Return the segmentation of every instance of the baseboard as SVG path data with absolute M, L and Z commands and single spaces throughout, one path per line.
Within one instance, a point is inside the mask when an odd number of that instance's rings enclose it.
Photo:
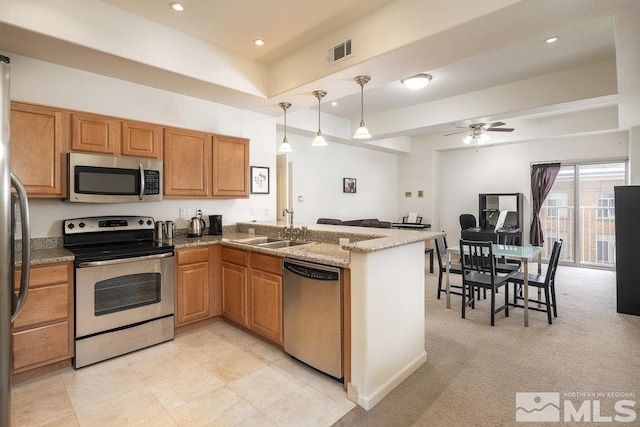
M 370 394 L 371 395 L 365 396 L 359 393 L 357 399 L 357 404 L 366 410 L 370 410 L 403 381 L 427 361 L 427 354 L 425 350 L 421 354 L 411 361 L 401 369 L 393 376 Z

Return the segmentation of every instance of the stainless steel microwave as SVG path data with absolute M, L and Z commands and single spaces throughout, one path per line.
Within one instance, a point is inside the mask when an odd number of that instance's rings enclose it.
M 68 153 L 69 176 L 68 180 L 69 188 L 67 201 L 72 202 L 103 203 L 123 203 L 157 201 L 162 200 L 162 161 L 158 160 L 138 158 L 74 153 Z

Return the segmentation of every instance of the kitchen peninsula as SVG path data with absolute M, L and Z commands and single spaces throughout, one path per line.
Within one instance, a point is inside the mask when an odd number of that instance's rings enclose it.
M 315 244 L 279 249 L 270 249 L 233 242 L 251 236 L 277 236 L 284 228 L 273 222 L 248 223 L 237 223 L 233 233 L 225 231 L 222 237 L 205 236 L 201 239 L 179 239 L 175 242 L 176 248 L 211 244 L 211 240 L 221 241 L 223 245 L 241 248 L 246 250 L 347 268 L 350 276 L 350 286 L 345 291 L 345 302 L 349 302 L 350 325 L 345 325 L 345 334 L 352 339 L 345 341 L 345 345 L 350 345 L 350 357 L 351 376 L 347 388 L 349 398 L 365 409 L 370 409 L 426 361 L 425 338 L 424 273 L 425 269 L 424 242 L 442 236 L 441 232 L 398 230 L 313 224 L 308 226 L 307 239 Z M 340 238 L 349 239 L 349 243 L 340 245 Z
M 246 222 L 224 227 L 222 236 L 203 235 L 199 238 L 178 237 L 172 240 L 177 252 L 200 248 L 233 249 L 252 254 L 307 261 L 343 268 L 349 284 L 344 288 L 345 308 L 344 340 L 345 352 L 351 356 L 346 363 L 350 368 L 346 376 L 348 397 L 365 409 L 370 409 L 426 361 L 425 340 L 424 274 L 425 268 L 424 241 L 439 237 L 442 233 L 437 232 L 326 225 L 309 225 L 305 239 L 314 243 L 277 249 L 272 249 L 244 244 L 237 241 L 251 237 L 260 236 L 278 237 L 284 228 L 274 222 Z M 32 265 L 72 260 L 70 256 L 64 257 L 64 249 L 37 249 Z M 212 274 L 220 268 L 220 264 L 209 267 Z M 348 239 L 349 243 L 340 244 L 340 239 Z

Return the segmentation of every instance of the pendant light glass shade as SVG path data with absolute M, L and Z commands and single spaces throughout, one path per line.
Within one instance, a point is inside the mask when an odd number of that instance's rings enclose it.
M 284 136 L 283 141 L 281 145 L 278 150 L 280 152 L 293 152 L 292 148 L 287 139 L 286 132 L 287 127 L 286 122 L 286 113 L 287 109 L 291 106 L 291 104 L 287 102 L 282 102 L 278 104 L 284 111 Z
M 364 85 L 370 81 L 371 76 L 358 76 L 354 79 L 361 87 L 361 116 L 360 127 L 356 131 L 353 137 L 355 139 L 367 139 L 372 138 L 368 130 L 365 125 L 364 121 L 363 98 L 363 91 Z
M 317 90 L 312 93 L 318 100 L 318 129 L 317 134 L 312 143 L 312 146 L 326 146 L 327 143 L 321 131 L 320 120 L 321 116 L 320 111 L 320 103 L 322 98 L 326 95 L 326 91 Z

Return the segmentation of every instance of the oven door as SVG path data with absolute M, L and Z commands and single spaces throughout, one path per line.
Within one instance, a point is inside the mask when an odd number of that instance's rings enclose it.
M 76 339 L 82 337 L 163 317 L 174 313 L 174 253 L 166 253 L 139 257 L 113 260 L 78 263 L 76 270 Z

